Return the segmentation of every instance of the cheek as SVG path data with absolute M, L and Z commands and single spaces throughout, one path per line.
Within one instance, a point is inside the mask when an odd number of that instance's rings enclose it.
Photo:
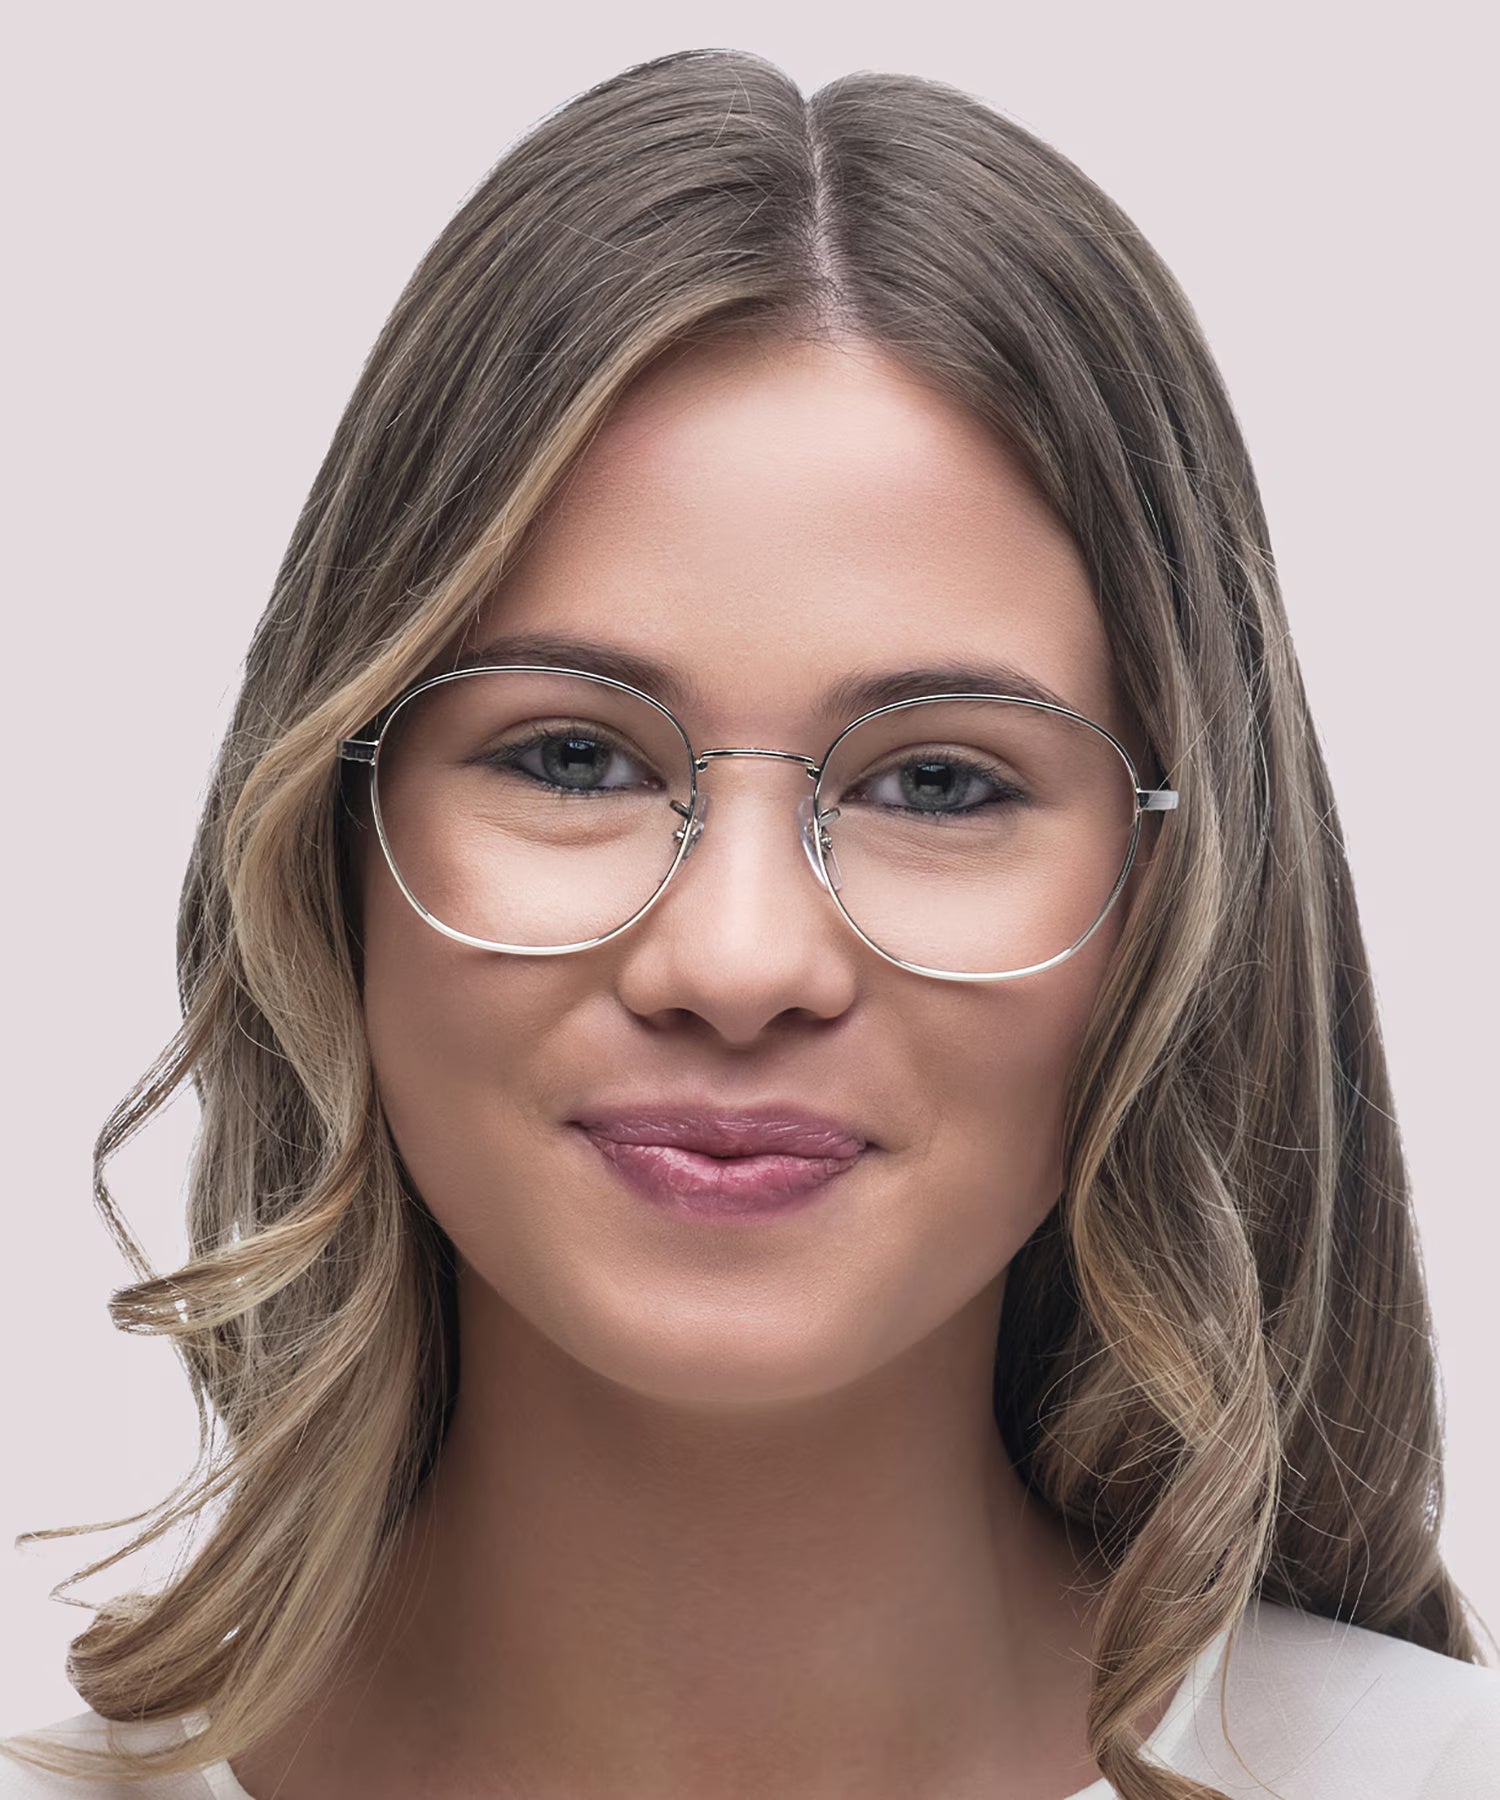
M 426 924 L 382 868 L 366 872 L 363 912 L 365 1026 L 378 1092 L 390 1134 L 419 1192 L 450 1234 L 463 1230 L 463 1213 L 491 1204 L 507 1148 L 512 1156 L 525 1123 L 526 1078 L 549 1014 L 557 1013 L 556 980 L 544 964 L 500 957 L 456 942 Z
M 1119 931 L 1119 924 L 1107 919 L 1085 946 L 1065 962 L 1020 982 L 961 992 L 956 1002 L 939 1002 L 920 1059 L 932 1097 L 931 1133 L 923 1149 L 944 1191 L 962 1199 L 957 1229 L 968 1234 L 971 1251 L 985 1237 L 997 1271 L 1045 1217 L 1060 1196 L 1063 1173 L 1063 1120 L 1074 1068 Z

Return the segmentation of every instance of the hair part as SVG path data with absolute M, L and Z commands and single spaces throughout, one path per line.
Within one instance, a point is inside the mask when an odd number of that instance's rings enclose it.
M 1255 478 L 1219 374 L 1178 285 L 1122 211 L 1061 154 L 962 90 L 907 75 L 854 72 L 805 97 L 781 70 L 752 53 L 695 49 L 629 67 L 544 118 L 499 161 L 422 258 L 370 354 L 293 530 L 216 763 L 182 891 L 177 944 L 182 1027 L 106 1121 L 94 1148 L 94 1199 L 138 1278 L 110 1298 L 114 1323 L 176 1345 L 199 1409 L 199 1459 L 165 1501 L 121 1520 L 31 1532 L 17 1542 L 146 1523 L 129 1543 L 58 1585 L 89 1579 L 183 1522 L 204 1539 L 158 1591 L 119 1595 L 71 1642 L 67 1675 L 86 1704 L 111 1721 L 203 1715 L 202 1735 L 142 1755 L 12 1737 L 8 1753 L 58 1771 L 140 1781 L 242 1754 L 329 1683 L 368 1624 L 402 1518 L 438 1456 L 458 1381 L 453 1247 L 408 1178 L 382 1118 L 362 1022 L 360 946 L 351 884 L 360 813 L 336 748 L 453 643 L 528 541 L 560 483 L 628 389 L 656 360 L 728 331 L 869 341 L 969 409 L 1009 442 L 1086 557 L 1122 689 L 1183 801 L 1162 828 L 1080 1054 L 1068 1100 L 1064 1192 L 1010 1266 L 995 1358 L 996 1425 L 1022 1478 L 1104 1572 L 1088 1723 L 1091 1754 L 1125 1800 L 1224 1799 L 1140 1757 L 1131 1724 L 1255 1594 L 1478 1661 L 1461 1594 L 1440 1558 L 1442 1420 L 1428 1299 L 1365 949 L 1331 787 L 1289 636 Z M 189 1080 L 203 1112 L 190 1170 L 188 1261 L 158 1275 L 112 1202 L 103 1165 Z

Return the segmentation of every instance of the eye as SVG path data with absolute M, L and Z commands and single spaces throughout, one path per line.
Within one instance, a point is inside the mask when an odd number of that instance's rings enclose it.
M 930 752 L 908 757 L 884 770 L 866 777 L 839 799 L 842 807 L 868 794 L 877 806 L 931 819 L 969 815 L 989 807 L 1023 802 L 1026 797 L 1022 790 L 984 764 L 966 757 Z M 990 798 L 981 797 L 966 804 L 957 803 L 985 787 L 991 790 Z
M 633 757 L 621 741 L 589 724 L 571 723 L 560 726 L 545 726 L 532 730 L 527 736 L 486 753 L 480 760 L 498 769 L 513 770 L 535 782 L 562 792 L 585 794 L 620 792 L 646 782 L 606 784 L 604 777 L 615 762 L 632 763 Z M 528 757 L 536 757 L 540 766 L 528 766 Z

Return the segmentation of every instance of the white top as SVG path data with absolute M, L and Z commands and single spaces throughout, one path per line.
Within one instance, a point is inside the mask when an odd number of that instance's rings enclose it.
M 1284 1800 L 1500 1800 L 1500 1670 L 1464 1662 L 1383 1634 L 1264 1601 L 1253 1601 L 1229 1647 L 1225 1706 L 1232 1749 L 1221 1722 L 1217 1683 L 1230 1633 L 1228 1626 L 1195 1660 L 1146 1746 L 1146 1754 L 1182 1774 L 1215 1786 L 1232 1800 L 1267 1800 L 1267 1788 Z M 224 1761 L 145 1787 L 69 1780 L 17 1764 L 0 1754 L 0 1800 L 253 1800 Z M 207 1724 L 202 1712 L 171 1720 L 115 1727 L 119 1742 L 144 1748 L 165 1741 L 164 1734 L 195 1735 Z M 75 1741 L 101 1743 L 108 1722 L 89 1709 L 46 1729 Z M 1066 1800 L 1117 1800 L 1115 1788 L 1102 1777 Z

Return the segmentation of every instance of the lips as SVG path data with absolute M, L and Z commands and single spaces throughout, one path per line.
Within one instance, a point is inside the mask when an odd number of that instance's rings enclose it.
M 627 1145 L 662 1145 L 716 1157 L 777 1156 L 852 1160 L 869 1146 L 869 1140 L 847 1123 L 785 1102 L 732 1110 L 702 1106 L 661 1106 L 644 1103 L 637 1106 L 592 1110 L 574 1119 L 591 1135 Z

